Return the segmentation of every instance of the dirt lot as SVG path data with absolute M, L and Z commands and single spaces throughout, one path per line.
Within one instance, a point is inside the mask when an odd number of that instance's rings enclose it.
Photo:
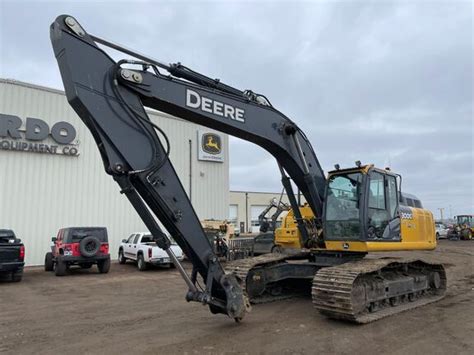
M 139 272 L 133 264 L 121 265 L 113 264 L 109 275 L 100 275 L 95 272 L 79 271 L 68 277 L 58 278 L 37 268 L 28 269 L 21 284 L 0 283 L 0 353 L 20 354 L 29 353 L 41 354 L 58 353 L 90 353 L 113 354 L 129 352 L 156 354 L 185 354 L 256 353 L 260 354 L 365 353 L 382 353 L 409 354 L 416 353 L 453 354 L 474 352 L 474 273 L 473 268 L 474 242 L 460 242 L 442 241 L 436 252 L 417 252 L 417 256 L 446 264 L 449 282 L 447 297 L 440 302 L 370 324 L 360 326 L 328 320 L 312 309 L 310 298 L 300 298 L 255 306 L 243 323 L 237 324 L 224 316 L 212 316 L 206 307 L 184 302 L 185 286 L 176 270 L 162 269 Z

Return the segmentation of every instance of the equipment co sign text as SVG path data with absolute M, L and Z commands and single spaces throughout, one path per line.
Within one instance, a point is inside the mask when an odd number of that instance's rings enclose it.
M 47 154 L 73 156 L 78 156 L 79 152 L 76 146 L 72 143 L 76 137 L 76 130 L 70 123 L 62 121 L 56 123 L 50 128 L 46 122 L 37 118 L 26 117 L 25 128 L 21 129 L 23 123 L 21 119 L 17 116 L 0 113 L 0 149 L 14 151 L 42 153 Z M 46 144 L 42 142 L 50 136 L 56 144 Z

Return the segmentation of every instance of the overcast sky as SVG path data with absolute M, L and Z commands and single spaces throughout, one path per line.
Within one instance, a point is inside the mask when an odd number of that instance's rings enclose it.
M 231 85 L 265 94 L 277 108 L 297 122 L 310 138 L 325 171 L 331 170 L 336 162 L 343 167 L 352 166 L 356 160 L 382 167 L 389 166 L 403 176 L 403 190 L 416 194 L 439 217 L 438 207 L 445 207 L 445 214 L 474 213 L 473 190 L 473 9 L 471 1 L 382 1 L 246 2 L 74 1 L 0 1 L 0 76 L 63 89 L 59 73 L 49 40 L 49 25 L 58 14 L 67 13 L 76 17 L 89 32 L 108 38 L 166 62 L 181 62 L 212 77 L 217 77 Z M 249 143 L 230 138 L 231 190 L 281 191 L 280 179 L 275 160 L 261 149 Z

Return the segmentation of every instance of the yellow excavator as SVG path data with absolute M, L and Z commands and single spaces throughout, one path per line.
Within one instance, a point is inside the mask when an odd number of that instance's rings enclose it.
M 72 16 L 62 15 L 55 20 L 50 29 L 52 44 L 59 66 L 68 101 L 91 132 L 99 148 L 106 172 L 116 181 L 153 236 L 158 246 L 166 251 L 188 286 L 186 300 L 208 305 L 212 313 L 221 313 L 239 321 L 250 311 L 250 302 L 257 303 L 289 297 L 299 286 L 311 287 L 314 306 L 325 315 L 358 323 L 365 323 L 438 300 L 444 296 L 446 288 L 446 276 L 443 265 L 414 259 L 365 257 L 372 252 L 411 250 L 433 250 L 436 246 L 433 215 L 422 208 L 405 206 L 402 202 L 401 176 L 387 169 L 380 169 L 357 162 L 355 168 L 341 169 L 338 165 L 326 176 L 320 165 L 311 143 L 296 123 L 275 108 L 265 96 L 249 90 L 242 91 L 192 70 L 179 63 L 166 64 L 89 33 Z M 221 264 L 169 159 L 169 141 L 164 131 L 148 117 L 145 106 L 237 137 L 256 144 L 268 151 L 277 160 L 282 181 L 292 209 L 276 234 L 280 242 L 288 241 L 285 253 L 268 254 Z M 157 217 L 184 251 L 194 268 L 189 276 L 172 252 L 168 238 L 157 222 Z M 98 44 L 127 54 L 135 58 L 115 61 Z M 297 186 L 308 203 L 301 210 L 292 186 Z

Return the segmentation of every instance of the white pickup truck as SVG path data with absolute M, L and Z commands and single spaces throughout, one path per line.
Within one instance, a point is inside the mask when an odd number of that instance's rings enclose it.
M 127 239 L 123 239 L 119 247 L 118 258 L 120 264 L 125 264 L 127 260 L 132 260 L 137 262 L 138 269 L 142 271 L 146 270 L 149 264 L 158 265 L 169 265 L 170 267 L 174 267 L 174 265 L 165 251 L 157 246 L 153 239 L 152 235 L 148 232 L 142 232 L 140 233 L 132 233 Z M 179 261 L 183 260 L 184 256 L 180 247 L 172 240 L 171 249 L 174 253 Z

